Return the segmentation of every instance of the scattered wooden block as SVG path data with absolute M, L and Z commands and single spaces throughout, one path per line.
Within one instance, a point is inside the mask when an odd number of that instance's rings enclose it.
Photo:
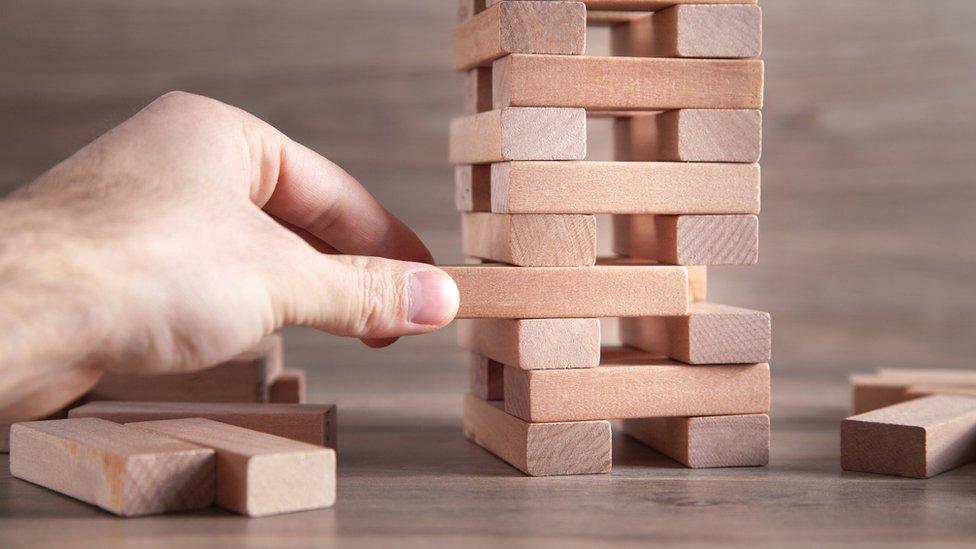
M 212 450 L 156 434 L 128 428 L 105 420 L 86 418 L 16 423 L 11 429 L 10 471 L 13 476 L 34 483 L 97 506 L 117 515 L 134 516 L 207 507 L 214 501 L 215 458 Z
M 601 265 L 590 267 L 516 267 L 493 264 L 440 267 L 455 280 L 460 292 L 460 305 L 457 318 L 587 318 L 685 314 L 687 310 L 687 272 L 681 267 L 650 265 Z
M 270 390 L 270 402 L 275 403 L 283 403 L 300 404 L 306 402 L 306 372 L 302 369 L 285 369 L 279 377 L 272 384 Z
M 585 369 L 538 370 L 527 371 L 506 366 L 504 376 L 504 400 L 506 412 L 530 422 L 570 421 L 656 417 L 674 417 L 768 413 L 770 405 L 770 377 L 768 364 L 691 366 L 665 359 L 631 348 L 604 348 L 600 367 Z
M 763 106 L 763 60 L 674 59 L 630 57 L 608 57 L 512 54 L 495 61 L 493 65 L 493 104 L 496 109 L 507 107 L 580 107 L 589 110 L 667 110 L 688 108 L 701 109 L 757 109 Z
M 127 423 L 199 417 L 269 434 L 317 445 L 337 448 L 336 424 L 337 416 L 335 405 L 315 404 L 278 404 L 149 402 L 99 401 L 89 403 L 71 410 L 68 414 L 70 418 L 99 418 L 118 423 Z
M 458 211 L 467 212 L 474 211 L 487 212 L 491 211 L 491 172 L 490 165 L 462 165 L 455 167 L 455 206 Z
M 655 113 L 643 113 L 614 118 L 614 141 L 615 159 L 622 161 L 675 161 L 756 163 L 760 160 L 762 145 L 762 111 L 753 109 L 679 109 Z
M 767 414 L 747 414 L 743 415 L 626 419 L 623 423 L 624 431 L 630 436 L 690 468 L 761 466 L 767 465 L 769 460 L 770 420 Z
M 503 162 L 491 166 L 491 189 L 492 211 L 497 213 L 594 214 L 758 214 L 760 207 L 760 169 L 756 164 L 658 162 Z
M 689 295 L 689 300 L 694 301 L 707 301 L 707 267 L 703 266 L 687 266 L 689 281 L 688 289 Z
M 905 402 L 844 419 L 841 428 L 841 466 L 845 470 L 920 478 L 928 478 L 976 459 L 976 397 L 949 395 L 934 395 Z
M 645 57 L 721 58 L 755 58 L 762 54 L 762 18 L 761 9 L 755 5 L 676 5 L 615 26 L 612 30 L 612 50 L 614 55 Z
M 860 414 L 909 400 L 916 394 L 909 390 L 913 386 L 921 388 L 927 385 L 940 389 L 940 392 L 947 392 L 951 389 L 962 390 L 976 389 L 976 370 L 948 369 L 879 369 L 876 374 L 856 374 L 849 377 L 852 391 L 852 410 L 854 414 Z
M 584 109 L 518 108 L 495 110 L 453 119 L 450 126 L 449 155 L 452 164 L 482 164 L 512 160 L 574 160 L 584 158 L 586 153 L 586 118 Z
M 582 0 L 588 10 L 626 11 L 630 10 L 639 11 L 652 11 L 659 10 L 670 7 L 679 2 L 682 4 L 756 4 L 758 0 Z M 486 5 L 490 6 L 500 2 L 503 0 L 486 0 Z M 551 0 L 534 0 L 537 1 L 553 1 Z
M 664 264 L 691 265 L 749 265 L 758 262 L 759 238 L 758 217 L 753 215 L 669 215 L 663 216 L 629 215 L 613 217 L 613 252 L 629 257 L 648 259 Z
M 906 401 L 907 400 L 938 394 L 976 396 L 976 386 L 929 385 L 914 385 L 904 388 L 903 395 Z
M 492 84 L 491 67 L 480 67 L 466 71 L 463 81 L 463 92 L 462 97 L 464 114 L 469 115 L 492 110 Z
M 528 475 L 538 476 L 608 473 L 611 469 L 612 455 L 612 440 L 611 427 L 609 421 L 590 421 L 555 423 L 528 423 L 506 413 L 499 403 L 481 400 L 470 394 L 464 398 L 463 427 L 466 437 Z
M 599 318 L 521 319 L 487 318 L 462 320 L 457 321 L 458 344 L 465 349 L 504 364 L 523 369 L 580 368 L 596 367 L 600 360 L 600 347 L 601 335 Z
M 179 419 L 130 423 L 126 427 L 155 433 L 211 448 L 216 452 L 216 505 L 252 517 L 265 516 L 332 506 L 335 502 L 336 484 L 336 456 L 334 450 L 202 418 Z
M 770 314 L 764 312 L 705 302 L 691 302 L 686 315 L 678 316 L 630 318 L 620 319 L 620 337 L 624 344 L 639 348 L 653 354 L 662 355 L 690 364 L 727 364 L 768 362 L 770 358 L 771 340 Z
M 470 352 L 469 371 L 469 392 L 479 399 L 488 401 L 497 400 L 502 400 L 504 396 L 503 389 L 503 365 L 489 358 Z
M 596 263 L 596 220 L 594 216 L 584 215 L 516 215 L 473 212 L 462 214 L 461 232 L 462 252 L 467 255 L 520 266 L 590 266 Z

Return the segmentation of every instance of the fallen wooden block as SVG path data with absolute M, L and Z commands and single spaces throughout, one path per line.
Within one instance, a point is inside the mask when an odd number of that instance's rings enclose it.
M 756 4 L 758 0 L 582 0 L 588 10 L 604 10 L 613 11 L 617 10 L 652 11 L 659 10 L 673 6 L 679 2 L 682 4 Z M 486 6 L 495 5 L 503 0 L 486 0 Z M 554 1 L 552 0 L 533 0 L 536 1 Z
M 335 502 L 336 486 L 336 456 L 334 450 L 202 418 L 168 420 L 128 423 L 127 427 L 156 433 L 214 449 L 217 458 L 216 505 L 252 517 L 265 516 L 332 506 Z
M 69 410 L 69 418 L 99 418 L 118 423 L 126 423 L 200 417 L 244 428 L 312 444 L 337 448 L 336 405 L 316 404 L 282 404 L 147 402 L 97 401 Z
M 612 469 L 612 436 L 610 423 L 606 421 L 590 421 L 555 423 L 528 423 L 510 415 L 502 410 L 500 403 L 483 401 L 470 394 L 465 396 L 463 414 L 463 429 L 466 437 L 523 472 L 532 476 L 565 475 L 607 473 Z
M 844 419 L 841 428 L 841 466 L 845 470 L 920 478 L 928 478 L 976 459 L 976 397 L 948 395 L 934 395 L 905 402 Z
M 507 107 L 578 107 L 590 110 L 643 110 L 702 109 L 757 109 L 763 106 L 763 61 L 755 59 L 720 60 L 716 59 L 678 59 L 631 57 L 608 57 L 512 54 L 495 61 L 493 65 L 493 104 L 496 109 Z
M 611 30 L 612 51 L 614 55 L 645 57 L 723 58 L 755 58 L 762 54 L 762 13 L 758 5 L 735 5 L 676 5 L 615 26 Z
M 690 301 L 707 301 L 707 267 L 703 266 L 687 266 L 689 282 L 688 288 Z
M 679 109 L 661 112 L 619 117 L 614 119 L 614 143 L 615 159 L 619 161 L 675 161 L 756 163 L 760 160 L 762 144 L 762 112 L 754 109 Z
M 662 216 L 626 215 L 613 217 L 613 252 L 629 257 L 648 259 L 664 264 L 689 265 L 749 265 L 758 262 L 759 236 L 758 217 L 753 215 L 672 215 Z
M 451 164 L 482 164 L 512 160 L 574 160 L 584 158 L 586 153 L 586 114 L 582 109 L 523 108 L 494 110 L 453 119 L 450 126 L 449 155 Z
M 461 232 L 462 252 L 467 255 L 489 260 L 521 266 L 590 266 L 596 263 L 596 217 L 587 215 L 516 215 L 473 212 L 462 214 Z
M 505 411 L 529 422 L 569 421 L 655 417 L 674 417 L 768 413 L 770 405 L 770 377 L 768 364 L 691 366 L 665 359 L 632 348 L 603 348 L 600 367 L 585 369 L 540 370 L 522 370 L 506 366 L 504 374 L 504 395 Z
M 852 392 L 852 413 L 860 414 L 906 401 L 914 397 L 909 388 L 914 387 L 934 386 L 946 393 L 951 387 L 957 390 L 976 389 L 976 370 L 916 369 L 879 369 L 876 374 L 854 374 L 849 378 Z
M 453 65 L 455 70 L 464 70 L 490 64 L 493 60 L 511 53 L 537 53 L 576 55 L 584 53 L 586 32 L 586 11 L 583 3 L 556 1 L 542 2 L 520 1 L 509 1 L 494 5 L 458 24 L 453 31 Z
M 306 402 L 306 374 L 304 369 L 285 369 L 272 384 L 270 388 L 270 402 L 275 403 L 283 403 L 300 404 Z
M 455 167 L 455 206 L 458 211 L 467 212 L 474 211 L 489 212 L 491 208 L 491 172 L 490 165 L 462 165 Z
M 684 314 L 687 310 L 687 273 L 683 267 L 648 265 L 599 265 L 591 267 L 516 267 L 493 264 L 440 267 L 456 281 L 460 294 L 460 306 L 456 318 L 589 318 Z
M 769 460 L 770 420 L 767 414 L 748 414 L 742 415 L 629 419 L 623 421 L 623 430 L 630 436 L 690 468 L 761 466 L 767 465 Z
M 470 70 L 464 74 L 462 99 L 463 113 L 469 115 L 492 110 L 492 84 L 491 67 L 480 67 Z
M 128 428 L 105 420 L 86 418 L 17 423 L 12 426 L 10 434 L 10 471 L 13 476 L 45 487 L 94 505 L 117 515 L 134 516 L 201 508 L 211 505 L 214 499 L 215 473 L 215 456 L 212 450 L 156 434 Z
M 976 396 L 976 386 L 963 386 L 941 385 L 916 385 L 908 386 L 904 389 L 903 396 L 908 400 L 936 394 Z
M 760 209 L 760 170 L 757 164 L 660 162 L 503 162 L 491 165 L 491 191 L 492 211 L 498 213 L 581 214 L 649 214 L 666 215 L 689 214 L 758 214 Z
M 769 313 L 707 302 L 691 302 L 686 315 L 679 316 L 620 318 L 620 338 L 624 344 L 639 348 L 653 354 L 662 355 L 690 364 L 727 364 L 768 362 L 770 358 L 771 340 L 771 323 Z
M 523 369 L 578 368 L 596 367 L 600 360 L 600 346 L 601 336 L 599 318 L 522 319 L 486 318 L 461 320 L 457 321 L 457 339 L 460 346 L 472 352 L 489 358 L 500 363 Z
M 489 358 L 470 352 L 469 365 L 469 392 L 473 395 L 482 400 L 490 401 L 503 399 L 503 365 Z

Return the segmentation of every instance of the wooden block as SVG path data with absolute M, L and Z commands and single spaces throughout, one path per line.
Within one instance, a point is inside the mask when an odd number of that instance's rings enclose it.
M 16 423 L 11 428 L 10 472 L 13 476 L 54 490 L 122 516 L 135 516 L 208 507 L 214 500 L 215 472 L 215 456 L 212 450 L 163 436 L 125 427 L 111 422 L 93 418 Z
M 876 374 L 854 374 L 849 378 L 852 391 L 852 410 L 854 414 L 860 414 L 909 400 L 916 394 L 909 391 L 910 387 L 934 386 L 945 392 L 952 388 L 959 390 L 976 389 L 976 371 L 969 369 L 879 369 Z
M 462 214 L 461 230 L 462 252 L 467 255 L 520 266 L 593 266 L 596 261 L 596 217 L 588 215 L 517 215 L 474 212 Z
M 685 4 L 756 4 L 758 0 L 582 0 L 588 10 L 655 11 L 673 6 L 678 3 Z M 486 0 L 486 5 L 490 6 L 500 2 L 503 0 Z M 553 1 L 551 0 L 534 0 L 537 1 Z
M 272 384 L 270 390 L 270 402 L 275 403 L 287 403 L 298 404 L 306 402 L 306 372 L 302 369 L 285 369 L 279 377 Z
M 701 266 L 687 266 L 689 281 L 688 289 L 690 301 L 707 301 L 707 267 Z
M 630 318 L 620 319 L 620 336 L 623 343 L 658 355 L 662 355 L 690 364 L 724 364 L 769 362 L 770 358 L 771 330 L 769 313 L 705 302 L 691 302 L 686 315 L 678 316 Z
M 770 420 L 767 414 L 747 414 L 720 416 L 628 419 L 623 422 L 624 431 L 630 436 L 690 468 L 761 466 L 767 465 L 769 460 Z
M 503 364 L 475 353 L 470 353 L 469 362 L 469 392 L 481 400 L 502 400 L 504 396 L 503 389 Z
M 469 394 L 464 397 L 463 428 L 466 437 L 528 475 L 535 476 L 591 474 L 610 472 L 612 463 L 612 440 L 611 427 L 609 421 L 590 421 L 555 423 L 528 423 L 506 413 L 498 402 L 487 402 Z
M 464 70 L 489 64 L 496 59 L 511 53 L 526 53 L 579 55 L 585 51 L 586 24 L 586 7 L 580 2 L 551 1 L 547 2 L 508 1 L 494 5 L 458 24 L 453 33 L 453 65 L 455 70 Z
M 888 379 L 897 379 L 912 383 L 970 384 L 976 384 L 976 368 L 955 369 L 935 368 L 879 368 L 875 371 L 877 376 Z
M 660 162 L 503 162 L 491 166 L 491 189 L 492 211 L 498 213 L 517 213 L 650 214 L 667 215 L 690 214 L 758 214 L 760 207 L 760 170 L 757 164 Z
M 486 9 L 486 0 L 459 0 L 458 13 L 458 22 L 462 22 L 479 13 Z
M 770 405 L 770 377 L 768 364 L 689 366 L 634 349 L 622 348 L 604 348 L 600 367 L 585 369 L 536 370 L 527 371 L 506 366 L 504 375 L 505 411 L 529 422 L 568 421 L 654 417 L 671 417 L 768 413 Z
M 462 97 L 464 114 L 469 115 L 492 110 L 492 84 L 491 67 L 480 67 L 470 70 L 465 73 L 463 81 L 463 93 Z
M 0 423 L 0 453 L 9 453 L 9 441 L 10 429 L 12 424 L 8 423 Z
M 652 13 L 644 11 L 637 11 L 593 10 L 587 9 L 587 25 L 590 27 L 609 27 L 613 28 L 623 23 L 627 23 L 639 19 L 648 19 Z
M 841 430 L 841 466 L 845 470 L 920 478 L 928 478 L 976 459 L 976 397 L 952 395 L 932 395 L 843 419 Z
M 496 109 L 506 107 L 577 107 L 595 110 L 666 110 L 691 108 L 700 109 L 757 109 L 763 106 L 763 62 L 759 60 L 676 59 L 629 57 L 605 57 L 513 54 L 494 61 L 493 67 L 493 104 Z
M 855 374 L 850 377 L 850 382 L 852 394 L 852 404 L 851 408 L 853 414 L 860 414 L 906 401 L 905 393 L 906 383 L 898 380 L 885 380 L 873 375 Z
M 584 109 L 518 108 L 495 110 L 453 119 L 450 128 L 449 157 L 452 164 L 482 164 L 512 160 L 574 160 L 584 158 L 586 153 L 586 118 Z
M 630 216 L 613 216 L 613 252 L 629 257 L 648 259 L 665 264 L 690 265 L 749 265 L 758 262 L 759 236 L 758 217 L 754 215 L 705 215 L 655 216 L 634 215 Z
M 517 267 L 494 264 L 440 267 L 454 278 L 460 292 L 460 305 L 457 318 L 589 318 L 684 314 L 687 309 L 687 272 L 681 267 L 650 265 L 601 265 L 590 267 Z
M 644 18 L 636 18 L 612 28 L 612 50 L 614 55 L 645 57 L 721 58 L 755 58 L 762 54 L 762 18 L 761 9 L 755 5 L 676 5 L 653 13 Z
M 586 368 L 599 366 L 601 336 L 599 318 L 521 319 L 487 318 L 462 320 L 457 321 L 458 344 L 465 349 L 504 364 L 523 369 Z
M 491 208 L 491 174 L 490 165 L 462 165 L 455 167 L 455 205 L 457 210 L 463 212 L 476 211 L 489 212 Z
M 906 400 L 937 394 L 958 395 L 976 396 L 976 386 L 962 386 L 940 385 L 913 385 L 905 388 L 903 394 Z
M 189 418 L 130 423 L 126 427 L 156 433 L 214 449 L 216 456 L 216 505 L 252 517 L 264 516 L 333 506 L 336 493 L 336 455 L 334 450 L 202 418 Z
M 762 145 L 762 112 L 755 109 L 679 109 L 655 113 L 643 113 L 614 118 L 614 143 L 615 159 L 621 161 L 670 161 L 754 163 L 760 161 Z
M 316 404 L 283 404 L 147 402 L 97 401 L 72 409 L 68 414 L 70 418 L 99 418 L 118 423 L 126 423 L 200 417 L 244 428 L 312 444 L 337 448 L 336 425 L 336 405 Z

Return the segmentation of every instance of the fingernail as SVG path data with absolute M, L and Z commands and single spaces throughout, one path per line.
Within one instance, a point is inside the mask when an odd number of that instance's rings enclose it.
M 457 311 L 459 300 L 458 290 L 452 279 L 447 275 L 438 271 L 419 271 L 411 274 L 409 285 L 409 320 L 415 324 L 432 325 L 439 325 L 448 322 Z

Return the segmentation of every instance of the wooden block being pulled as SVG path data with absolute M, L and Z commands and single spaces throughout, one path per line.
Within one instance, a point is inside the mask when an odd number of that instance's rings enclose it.
M 590 266 L 596 263 L 596 217 L 588 215 L 516 215 L 473 212 L 462 214 L 461 232 L 462 252 L 467 255 L 504 263 L 522 266 Z
M 301 404 L 306 402 L 306 372 L 302 369 L 285 369 L 272 384 L 270 390 L 270 402 L 275 403 L 282 403 Z
M 688 289 L 690 301 L 707 301 L 707 267 L 703 266 L 687 266 L 689 282 Z
M 760 170 L 757 164 L 662 162 L 504 162 L 491 165 L 491 189 L 492 211 L 498 213 L 593 214 L 647 214 L 668 215 L 691 214 L 758 214 L 760 209 Z
M 756 59 L 729 60 L 711 59 L 683 59 L 624 57 L 608 57 L 512 54 L 495 61 L 493 65 L 493 104 L 496 109 L 506 107 L 578 107 L 595 110 L 750 109 L 761 109 L 763 100 L 763 61 Z
M 770 420 L 767 414 L 629 419 L 623 421 L 623 429 L 627 434 L 663 454 L 691 468 L 702 468 L 756 466 L 766 466 L 769 460 Z
M 581 2 L 555 1 L 544 2 L 522 1 L 509 1 L 494 5 L 458 24 L 453 31 L 453 65 L 455 70 L 464 70 L 489 64 L 494 60 L 511 53 L 526 53 L 578 55 L 585 51 L 586 24 L 586 8 Z
M 455 205 L 457 210 L 463 212 L 491 212 L 491 172 L 490 165 L 461 165 L 455 167 Z
M 601 335 L 599 318 L 526 319 L 484 318 L 457 321 L 458 344 L 465 349 L 504 364 L 523 369 L 578 368 L 596 367 L 599 363 Z
M 768 364 L 691 366 L 660 358 L 634 348 L 604 348 L 600 367 L 585 369 L 538 370 L 527 371 L 506 366 L 504 375 L 505 411 L 529 422 L 568 421 L 657 417 L 672 417 L 768 413 L 770 405 L 770 376 Z
M 528 423 L 505 412 L 498 402 L 487 402 L 469 394 L 464 397 L 463 428 L 466 437 L 523 472 L 532 476 L 567 475 L 606 473 L 610 472 L 612 461 L 612 436 L 610 423 L 606 421 L 589 421 Z
M 687 310 L 687 273 L 683 267 L 651 265 L 600 265 L 589 267 L 518 267 L 495 264 L 440 267 L 454 279 L 460 291 L 460 307 L 456 318 L 587 318 L 685 314 Z
M 952 395 L 934 395 L 916 399 L 847 418 L 841 424 L 841 465 L 844 470 L 921 478 L 928 478 L 972 461 L 976 460 L 976 397 Z
M 673 6 L 678 3 L 683 4 L 756 4 L 758 0 L 582 0 L 588 10 L 653 11 L 659 10 Z M 503 0 L 486 0 L 486 5 L 490 6 L 501 2 Z M 554 1 L 552 0 L 533 0 L 536 1 Z
M 691 302 L 686 315 L 632 318 L 620 319 L 620 336 L 623 343 L 659 355 L 663 355 L 690 364 L 726 364 L 768 362 L 770 358 L 771 340 L 771 323 L 769 313 L 707 302 Z
M 917 395 L 918 391 L 910 391 L 911 387 L 933 386 L 947 393 L 949 389 L 964 390 L 976 390 L 976 371 L 963 369 L 879 369 L 876 374 L 855 374 L 850 377 L 852 396 L 852 413 L 860 414 L 909 400 Z
M 463 92 L 462 97 L 463 105 L 463 114 L 469 115 L 492 110 L 492 86 L 491 67 L 479 67 L 470 70 L 465 73 L 463 81 Z
M 758 5 L 735 5 L 676 5 L 615 26 L 612 30 L 612 51 L 614 55 L 644 57 L 723 58 L 755 58 L 762 54 L 762 13 Z
M 664 264 L 691 265 L 748 265 L 757 263 L 759 252 L 759 234 L 758 217 L 754 215 L 667 215 L 663 216 L 630 215 L 613 217 L 613 252 L 629 257 L 648 259 Z
M 453 119 L 450 126 L 449 157 L 452 164 L 482 164 L 512 160 L 579 160 L 586 156 L 586 110 L 570 108 L 505 108 Z
M 470 353 L 469 360 L 469 392 L 481 400 L 502 400 L 504 396 L 503 389 L 503 364 L 475 353 Z
M 211 505 L 214 500 L 215 474 L 215 456 L 212 450 L 157 434 L 141 431 L 96 418 L 85 418 L 17 423 L 11 427 L 10 471 L 13 476 L 34 483 L 97 506 L 117 515 L 134 516 L 202 508 Z
M 264 516 L 327 507 L 334 505 L 336 490 L 336 455 L 334 450 L 202 418 L 189 418 L 130 423 L 126 427 L 156 433 L 213 449 L 216 454 L 216 505 L 251 517 Z
M 760 160 L 762 145 L 762 112 L 754 109 L 679 109 L 674 110 L 614 118 L 614 145 L 615 159 L 621 161 L 673 161 L 754 163 Z

